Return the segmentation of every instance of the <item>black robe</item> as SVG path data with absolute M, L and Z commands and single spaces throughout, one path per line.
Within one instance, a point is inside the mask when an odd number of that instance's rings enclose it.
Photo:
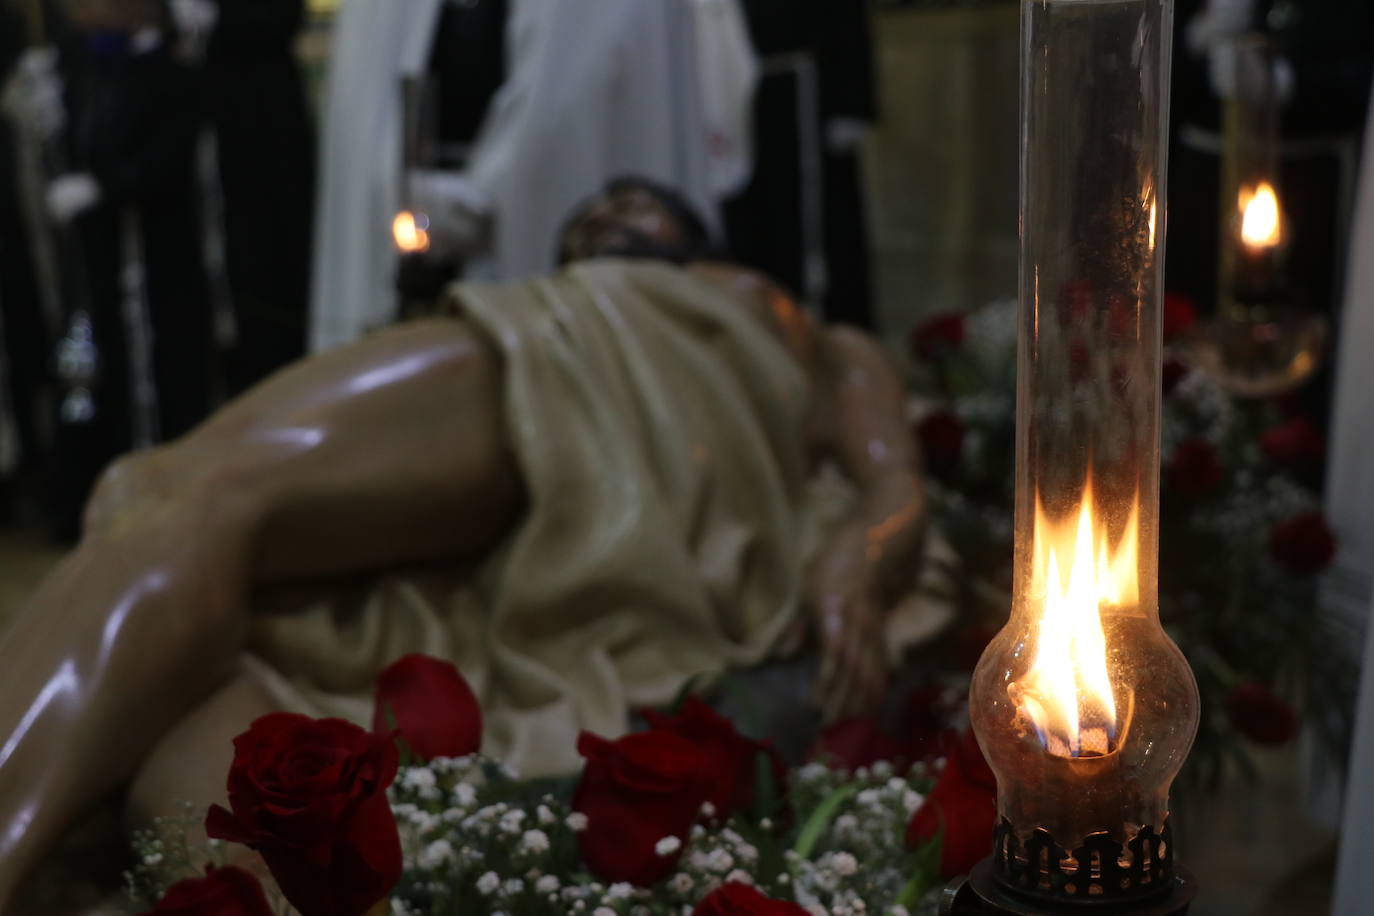
M 227 363 L 228 389 L 235 394 L 305 353 L 315 176 L 315 138 L 293 45 L 303 20 L 303 0 L 220 0 L 220 17 L 207 50 L 204 68 L 208 111 L 216 135 L 223 204 L 226 269 L 238 334 Z
M 820 304 L 827 319 L 873 328 L 871 275 L 862 183 L 857 151 L 831 152 L 826 145 L 826 125 L 834 119 L 874 120 L 876 111 L 871 34 L 866 4 L 858 0 L 744 0 L 743 5 L 756 51 L 765 61 L 777 55 L 801 52 L 812 54 L 818 76 L 818 98 L 807 129 L 814 130 L 822 146 L 821 226 L 826 278 Z M 762 269 L 803 295 L 806 289 L 797 79 L 790 75 L 771 75 L 762 79 L 754 107 L 754 174 L 747 188 L 724 206 L 727 239 L 731 254 L 740 261 Z
M 67 301 L 68 310 L 83 305 L 90 311 L 100 362 L 93 421 L 60 430 L 59 455 L 61 461 L 57 526 L 61 534 L 74 535 L 82 504 L 97 473 L 109 460 L 135 445 L 134 389 L 150 381 L 154 392 L 153 416 L 157 438 L 168 441 L 189 430 L 207 414 L 211 405 L 213 350 L 212 314 L 206 277 L 196 171 L 196 145 L 202 122 L 199 74 L 175 59 L 165 46 L 146 53 L 97 52 L 78 40 L 63 51 L 63 70 L 68 83 L 69 171 L 92 173 L 102 190 L 99 205 L 74 218 L 73 270 L 80 273 L 81 302 Z M 145 368 L 131 359 L 131 337 L 126 326 L 124 283 L 128 247 L 133 239 L 140 248 L 151 351 Z

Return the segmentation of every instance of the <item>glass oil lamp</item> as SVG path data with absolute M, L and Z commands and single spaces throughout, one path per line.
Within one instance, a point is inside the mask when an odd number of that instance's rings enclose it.
M 974 674 L 969 705 L 977 738 L 997 778 L 999 823 L 989 857 L 969 881 L 978 899 L 967 912 L 1059 912 L 1082 905 L 1104 912 L 1183 912 L 1192 888 L 1175 869 L 1168 825 L 1169 789 L 1191 746 L 1198 723 L 1198 694 L 1192 671 L 1159 622 L 1157 597 L 1161 310 L 1172 0 L 1022 0 L 1021 282 L 1018 375 L 1015 564 L 1011 618 L 983 653 Z
M 1193 358 L 1222 386 L 1237 396 L 1266 397 L 1289 390 L 1305 382 L 1321 364 L 1328 326 L 1325 317 L 1302 306 L 1285 268 L 1289 229 L 1279 185 L 1279 101 L 1273 45 L 1263 34 L 1243 33 L 1230 37 L 1218 50 L 1226 77 L 1220 86 L 1222 123 L 1220 226 L 1216 315 L 1202 326 L 1193 341 Z

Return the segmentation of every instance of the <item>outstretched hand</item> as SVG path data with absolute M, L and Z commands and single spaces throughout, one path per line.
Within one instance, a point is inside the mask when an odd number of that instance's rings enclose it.
M 819 642 L 821 659 L 816 685 L 816 702 L 827 723 L 876 709 L 881 700 L 887 672 L 883 643 L 883 614 L 871 565 L 866 554 L 864 532 L 857 530 L 839 539 L 813 572 L 810 605 Z

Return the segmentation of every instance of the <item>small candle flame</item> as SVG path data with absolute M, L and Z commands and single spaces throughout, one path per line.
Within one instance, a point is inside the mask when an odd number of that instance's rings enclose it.
M 423 214 L 417 215 L 408 210 L 403 210 L 397 214 L 393 221 L 393 238 L 398 249 L 403 253 L 419 253 L 429 249 L 428 220 Z
M 1239 203 L 1241 215 L 1241 239 L 1247 246 L 1258 249 L 1273 248 L 1279 244 L 1281 237 L 1281 220 L 1276 192 L 1269 182 L 1261 182 L 1252 190 L 1248 188 L 1241 188 Z
M 1100 610 L 1105 606 L 1126 606 L 1138 603 L 1138 505 L 1134 505 L 1121 540 L 1111 549 L 1106 534 L 1094 520 L 1092 488 L 1088 483 L 1075 516 L 1060 523 L 1050 522 L 1038 502 L 1034 522 L 1033 573 L 1029 599 L 1040 603 L 1041 610 L 1034 638 L 1035 659 L 1026 677 L 1010 686 L 1010 696 L 1050 754 L 1063 757 L 1099 756 L 1112 752 L 1117 736 L 1116 702 L 1108 670 L 1108 651 Z

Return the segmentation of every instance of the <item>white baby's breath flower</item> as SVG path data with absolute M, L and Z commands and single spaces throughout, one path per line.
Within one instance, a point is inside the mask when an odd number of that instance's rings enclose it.
M 533 853 L 541 853 L 547 851 L 550 847 L 550 842 L 548 836 L 544 831 L 536 829 L 526 830 L 523 836 L 521 844 L 523 850 Z
M 516 834 L 521 832 L 523 822 L 526 817 L 526 813 L 520 809 L 514 809 L 508 811 L 502 815 L 500 823 L 500 830 L 505 833 L 512 834 Z
M 501 883 L 498 875 L 492 871 L 488 871 L 478 878 L 476 885 L 478 892 L 484 895 L 489 895 L 495 892 L 499 888 Z
M 749 873 L 741 869 L 735 869 L 728 874 L 725 879 L 726 883 L 739 883 L 751 886 L 754 884 L 754 879 Z
M 422 850 L 417 859 L 418 865 L 422 868 L 437 868 L 454 861 L 456 857 L 451 843 L 446 839 L 436 839 Z
M 419 792 L 433 788 L 437 785 L 437 779 L 434 772 L 427 767 L 418 766 L 406 768 L 403 772 L 401 782 L 404 788 Z
M 464 782 L 460 782 L 453 787 L 452 794 L 454 800 L 460 807 L 467 807 L 474 803 L 476 799 L 476 790 L 471 784 Z
M 708 819 L 713 818 L 716 814 L 716 809 L 713 803 L 709 801 L 705 801 L 701 807 L 700 812 L 703 817 Z
M 881 800 L 878 791 L 874 789 L 865 789 L 856 796 L 856 804 L 860 806 L 875 808 L 881 806 Z
M 658 856 L 663 857 L 669 856 L 678 851 L 681 847 L 681 840 L 675 836 L 666 836 L 658 841 L 655 846 L 655 851 Z
M 613 884 L 607 889 L 606 898 L 612 900 L 628 899 L 633 895 L 634 887 L 630 884 L 626 882 L 618 882 Z
M 911 789 L 907 789 L 902 796 L 903 808 L 908 815 L 912 814 L 919 809 L 924 800 L 923 796 Z
M 718 848 L 711 851 L 707 857 L 707 869 L 723 874 L 727 872 L 734 866 L 734 858 L 724 849 Z
M 556 823 L 557 817 L 549 807 L 544 804 L 540 804 L 536 810 L 536 817 L 539 824 L 546 826 Z
M 746 864 L 751 864 L 757 861 L 759 853 L 756 847 L 743 841 L 741 844 L 737 846 L 735 851 L 740 861 Z
M 890 908 L 888 916 L 910 916 L 908 909 L 904 906 L 900 904 L 895 904 Z
M 164 857 L 162 853 L 153 852 L 148 854 L 143 857 L 143 864 L 147 866 L 155 866 L 162 862 Z
M 588 826 L 588 819 L 587 815 L 581 812 L 571 812 L 565 819 L 566 825 L 574 832 L 582 832 L 586 830 Z
M 842 851 L 832 854 L 830 865 L 836 873 L 843 877 L 848 877 L 854 875 L 858 870 L 858 863 L 856 858 L 850 853 Z
M 503 889 L 503 893 L 508 896 L 514 896 L 523 892 L 524 888 L 524 881 L 518 878 L 510 878 L 504 884 Z
M 603 906 L 593 910 L 593 916 L 617 916 L 615 909 Z
M 691 892 L 695 882 L 691 876 L 683 872 L 677 872 L 670 881 L 669 885 L 672 890 L 679 895 L 684 896 Z
M 545 875 L 537 879 L 535 886 L 536 891 L 542 894 L 551 894 L 557 891 L 560 886 L 560 879 L 555 875 Z

